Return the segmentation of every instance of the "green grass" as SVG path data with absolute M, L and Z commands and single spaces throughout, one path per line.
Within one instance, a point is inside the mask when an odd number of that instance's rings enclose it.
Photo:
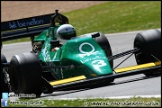
M 128 31 L 141 30 L 155 28 L 160 28 L 160 23 L 161 25 L 160 19 L 161 21 L 161 14 L 160 16 L 161 10 L 161 1 L 157 2 L 151 1 L 153 2 L 147 1 L 121 1 L 116 2 L 112 1 L 113 2 L 109 2 L 105 3 L 95 6 L 90 7 L 85 9 L 72 11 L 72 12 L 65 13 L 69 18 L 70 22 L 77 30 L 77 32 L 79 35 L 84 33 L 96 31 L 101 31 L 105 33 L 109 33 L 124 32 Z
M 106 34 L 110 33 L 123 32 L 141 30 L 152 29 L 157 28 L 161 28 L 161 2 L 159 1 L 111 1 L 104 3 L 98 5 L 92 6 L 88 8 L 76 10 L 64 13 L 63 14 L 67 16 L 69 19 L 70 24 L 71 24 L 76 28 L 77 34 L 78 35 L 79 35 L 91 32 L 100 31 Z M 17 42 L 24 41 L 28 41 L 31 39 L 27 38 L 23 39 L 19 39 Z M 10 43 L 14 41 L 12 41 L 7 42 Z
M 114 99 L 104 98 L 106 99 L 101 98 L 87 99 L 83 99 L 65 100 L 58 99 L 54 100 L 40 100 L 24 99 L 15 101 L 11 100 L 9 102 L 9 107 L 161 107 L 161 98 L 153 98 L 155 97 L 150 98 L 134 97 L 127 99 Z

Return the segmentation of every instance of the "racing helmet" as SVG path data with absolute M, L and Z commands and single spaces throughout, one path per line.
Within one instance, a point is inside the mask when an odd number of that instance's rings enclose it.
M 58 40 L 62 41 L 66 41 L 74 37 L 76 37 L 76 32 L 73 26 L 69 24 L 64 24 L 62 25 L 57 29 L 56 34 Z

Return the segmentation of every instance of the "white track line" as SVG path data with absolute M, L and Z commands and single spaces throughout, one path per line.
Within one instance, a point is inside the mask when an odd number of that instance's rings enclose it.
M 124 32 L 117 33 L 107 34 L 105 35 L 114 35 L 125 34 L 136 33 L 144 31 L 147 31 L 145 30 L 138 30 L 140 31 L 136 31 Z M 156 29 L 161 31 L 161 28 L 154 28 Z M 151 30 L 153 29 L 149 29 L 147 30 Z
M 88 97 L 86 98 L 57 98 L 53 99 L 55 98 L 49 99 L 45 98 L 40 100 L 70 100 L 83 99 L 122 99 L 135 98 L 139 97 L 144 98 L 151 98 L 152 97 L 157 98 L 161 98 L 161 95 L 132 95 L 130 96 L 121 96 L 107 97 L 95 97 L 91 98 L 93 97 L 89 98 Z M 37 100 L 37 99 L 36 98 L 36 100 Z

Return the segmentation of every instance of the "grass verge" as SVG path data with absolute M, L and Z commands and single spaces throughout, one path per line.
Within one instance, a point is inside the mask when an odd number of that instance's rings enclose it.
M 10 100 L 8 105 L 10 106 L 8 107 L 161 107 L 161 98 L 153 98 L 155 97 L 150 98 L 134 97 L 130 97 L 132 98 L 124 99 L 111 99 L 107 98 L 103 99 L 104 98 L 85 99 L 61 100 L 62 99 L 56 100 L 35 100 L 29 99 L 31 100 L 25 99 L 15 101 L 11 100 Z
M 69 19 L 70 24 L 71 24 L 76 28 L 77 34 L 78 35 L 79 35 L 91 32 L 100 31 L 106 34 L 111 33 L 123 32 L 141 30 L 151 29 L 156 28 L 160 28 L 161 26 L 161 2 L 159 1 L 110 1 L 105 3 L 93 6 L 83 9 L 76 10 L 64 13 L 63 14 L 67 16 Z M 23 38 L 25 39 L 21 39 L 4 42 L 4 44 L 6 43 L 21 42 L 28 41 L 31 39 L 29 38 Z

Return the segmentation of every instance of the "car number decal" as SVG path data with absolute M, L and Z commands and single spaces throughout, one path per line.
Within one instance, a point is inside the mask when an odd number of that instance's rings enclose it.
M 107 65 L 104 60 L 94 60 L 93 62 L 92 60 L 92 65 L 95 65 L 99 67 L 102 67 Z
M 80 54 L 80 56 L 85 57 L 85 56 L 89 56 L 93 54 L 94 55 L 96 55 L 98 51 L 95 52 L 95 48 L 94 47 L 91 43 L 85 42 L 83 43 L 79 46 L 79 51 L 83 54 Z M 100 59 L 98 60 L 94 60 L 92 61 L 92 65 L 99 67 L 102 67 L 107 65 L 105 61 Z M 89 51 L 84 51 L 83 48 L 84 45 L 89 45 L 92 49 Z M 84 63 L 88 61 L 89 61 L 89 59 L 85 61 L 82 61 L 82 63 Z M 92 59 L 91 58 L 91 60 L 92 60 Z

